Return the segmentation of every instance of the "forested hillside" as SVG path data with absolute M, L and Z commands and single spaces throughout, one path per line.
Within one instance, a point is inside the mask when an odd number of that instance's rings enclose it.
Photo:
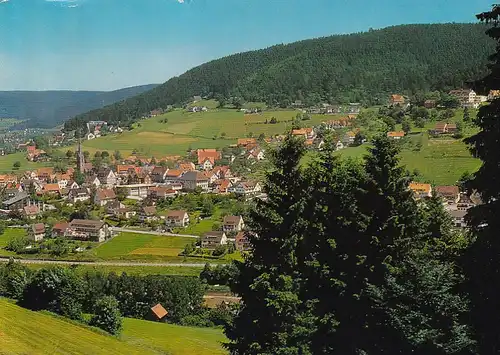
M 26 120 L 17 128 L 34 127 L 51 128 L 76 115 L 117 102 L 142 93 L 155 87 L 155 85 L 144 85 L 107 92 L 101 91 L 0 91 L 0 118 L 16 118 L 22 120 Z
M 168 105 L 184 103 L 195 95 L 214 96 L 221 95 L 225 97 L 238 96 L 248 101 L 264 101 L 272 105 L 285 105 L 298 99 L 313 103 L 323 100 L 333 102 L 359 101 L 365 103 L 374 103 L 385 100 L 387 94 L 395 92 L 409 93 L 420 90 L 447 89 L 463 86 L 465 82 L 485 75 L 487 57 L 494 49 L 493 42 L 484 34 L 485 26 L 478 24 L 433 24 L 429 25 L 405 25 L 349 35 L 339 35 L 309 40 L 233 55 L 198 66 L 178 77 L 173 78 L 152 90 L 119 103 L 81 115 L 66 123 L 66 129 L 75 129 L 79 120 L 87 121 L 96 117 L 110 121 L 129 122 L 156 108 L 163 108 Z

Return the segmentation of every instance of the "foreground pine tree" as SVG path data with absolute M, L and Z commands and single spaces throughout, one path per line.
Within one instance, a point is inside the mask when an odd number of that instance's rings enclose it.
M 233 323 L 225 328 L 230 342 L 228 347 L 232 354 L 337 354 L 341 355 L 374 354 L 467 354 L 473 343 L 468 335 L 468 327 L 461 322 L 468 303 L 455 291 L 461 279 L 452 263 L 444 263 L 428 247 L 429 235 L 439 236 L 425 231 L 432 227 L 408 188 L 408 175 L 399 163 L 397 146 L 384 138 L 376 139 L 364 163 L 337 158 L 330 144 L 307 169 L 300 169 L 298 164 L 304 152 L 303 142 L 288 138 L 273 157 L 274 170 L 268 174 L 266 184 L 269 201 L 257 203 L 250 226 L 255 234 L 252 238 L 253 252 L 239 267 L 240 273 L 232 289 L 241 296 L 243 303 Z M 441 230 L 440 219 L 435 219 L 433 228 Z
M 231 326 L 226 327 L 226 334 L 231 341 L 227 346 L 232 354 L 309 354 L 308 346 L 310 332 L 306 306 L 299 297 L 302 280 L 299 272 L 297 251 L 301 242 L 301 234 L 305 223 L 303 219 L 306 185 L 299 164 L 305 150 L 303 141 L 288 137 L 282 145 L 271 157 L 275 169 L 268 174 L 265 189 L 268 195 L 268 201 L 258 201 L 252 213 L 250 225 L 253 234 L 249 236 L 253 245 L 253 253 L 243 263 L 239 264 L 240 272 L 232 290 L 242 297 L 243 305 Z
M 470 192 L 475 191 L 479 193 L 484 203 L 469 210 L 467 220 L 476 239 L 463 258 L 463 265 L 467 279 L 467 288 L 471 301 L 471 316 L 478 343 L 480 354 L 495 354 L 500 353 L 500 204 L 500 99 L 497 98 L 487 105 L 481 107 L 474 122 L 482 130 L 466 140 L 474 156 L 482 160 L 482 165 L 467 185 Z M 500 5 L 494 5 L 491 11 L 483 13 L 477 16 L 481 21 L 491 24 L 491 28 L 487 31 L 487 35 L 497 42 L 497 52 L 490 57 L 492 62 L 490 66 L 491 73 L 484 79 L 476 83 L 478 91 L 486 91 L 500 88 Z

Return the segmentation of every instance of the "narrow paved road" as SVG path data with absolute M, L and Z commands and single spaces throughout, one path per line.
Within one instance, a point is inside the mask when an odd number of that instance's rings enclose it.
M 131 229 L 115 227 L 110 227 L 110 230 L 120 232 L 126 232 L 142 234 L 149 234 L 161 236 L 173 236 L 182 237 L 195 238 L 197 239 L 201 237 L 193 235 L 176 234 L 164 232 L 151 231 L 147 231 Z
M 198 267 L 203 268 L 206 263 L 157 263 L 135 262 L 96 262 L 74 261 L 49 260 L 37 259 L 15 259 L 14 260 L 21 263 L 26 264 L 45 264 L 68 265 L 81 265 L 104 266 L 122 266 L 126 267 L 135 266 L 144 266 L 167 267 Z M 0 262 L 9 262 L 9 257 L 0 257 Z M 226 265 L 224 264 L 210 264 L 213 265 Z

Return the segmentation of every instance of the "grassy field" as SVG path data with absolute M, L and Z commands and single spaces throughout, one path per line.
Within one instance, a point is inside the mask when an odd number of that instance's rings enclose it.
M 106 150 L 111 151 L 120 150 L 124 156 L 135 151 L 141 155 L 161 157 L 167 155 L 184 155 L 189 148 L 220 148 L 235 143 L 238 138 L 246 137 L 251 132 L 255 137 L 262 133 L 267 136 L 282 134 L 290 127 L 291 123 L 287 121 L 294 119 L 298 111 L 291 110 L 267 111 L 257 114 L 248 115 L 233 109 L 211 109 L 207 112 L 192 113 L 184 110 L 176 110 L 163 115 L 143 120 L 138 123 L 133 130 L 119 134 L 115 134 L 84 142 L 83 145 L 85 149 L 92 153 L 97 150 Z M 331 120 L 335 116 L 313 115 L 310 121 L 304 121 L 304 125 L 316 125 L 326 120 Z M 274 124 L 264 124 L 266 120 L 270 121 L 273 116 L 280 122 Z
M 170 266 L 166 267 L 162 266 L 123 266 L 101 265 L 78 265 L 74 267 L 76 271 L 82 274 L 89 271 L 98 271 L 106 273 L 110 273 L 113 272 L 119 275 L 123 273 L 136 276 L 156 275 L 177 276 L 189 276 L 198 277 L 203 268 L 199 267 L 184 267 Z M 32 270 L 36 270 L 47 267 L 47 264 L 40 264 L 30 263 L 25 265 Z
M 151 349 L 122 341 L 116 338 L 100 334 L 85 328 L 45 314 L 30 311 L 10 303 L 4 299 L 0 299 L 0 353 L 5 354 L 107 354 L 155 354 Z
M 36 163 L 26 160 L 26 153 L 22 152 L 17 152 L 17 153 L 0 156 L 0 172 L 5 173 L 10 173 L 35 169 L 45 166 L 49 166 L 49 163 Z M 13 164 L 18 161 L 22 164 L 18 170 L 13 170 Z
M 26 236 L 27 234 L 26 230 L 21 228 L 6 228 L 3 234 L 0 235 L 0 256 L 11 256 L 15 255 L 15 253 L 10 251 L 4 250 L 7 245 L 7 244 L 12 237 L 19 236 Z
M 107 260 L 121 259 L 130 260 L 149 258 L 153 259 L 170 260 L 180 260 L 179 253 L 184 249 L 185 245 L 195 240 L 193 238 L 157 236 L 148 234 L 130 233 L 121 233 L 120 235 L 92 250 L 92 253 L 100 259 Z
M 209 355 L 226 354 L 221 344 L 226 340 L 221 330 L 209 328 L 194 328 L 163 324 L 134 319 L 125 319 L 124 324 L 124 330 L 121 337 L 128 343 L 163 352 L 168 354 L 197 355 Z
M 220 329 L 191 328 L 132 319 L 124 319 L 124 326 L 123 333 L 118 337 L 107 336 L 87 328 L 43 313 L 33 312 L 17 306 L 4 299 L 0 299 L 0 353 L 5 354 L 93 354 L 156 354 L 165 353 L 175 355 L 208 354 L 225 354 L 221 344 L 225 339 Z

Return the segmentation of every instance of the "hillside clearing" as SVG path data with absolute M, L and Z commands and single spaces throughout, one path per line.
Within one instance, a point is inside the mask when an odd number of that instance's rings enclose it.
M 147 348 L 142 348 L 132 343 L 126 343 L 114 337 L 103 335 L 83 327 L 76 325 L 46 314 L 30 311 L 15 305 L 4 299 L 0 299 L 0 341 L 1 345 L 0 352 L 7 354 L 85 354 L 94 355 L 101 354 L 105 355 L 112 354 L 152 354 L 156 353 Z
M 173 355 L 194 355 L 225 354 L 221 344 L 226 340 L 221 329 L 188 327 L 124 318 L 122 335 L 113 337 L 45 313 L 35 312 L 22 308 L 5 299 L 0 299 L 0 353 L 11 354 L 59 354 L 76 355 L 83 354 L 94 355 L 101 354 L 105 355 L 116 354 L 156 354 L 165 353 Z
M 124 321 L 124 329 L 121 337 L 128 343 L 141 346 L 175 355 L 211 355 L 226 354 L 222 347 L 222 342 L 226 341 L 221 329 L 185 327 L 126 318 Z

